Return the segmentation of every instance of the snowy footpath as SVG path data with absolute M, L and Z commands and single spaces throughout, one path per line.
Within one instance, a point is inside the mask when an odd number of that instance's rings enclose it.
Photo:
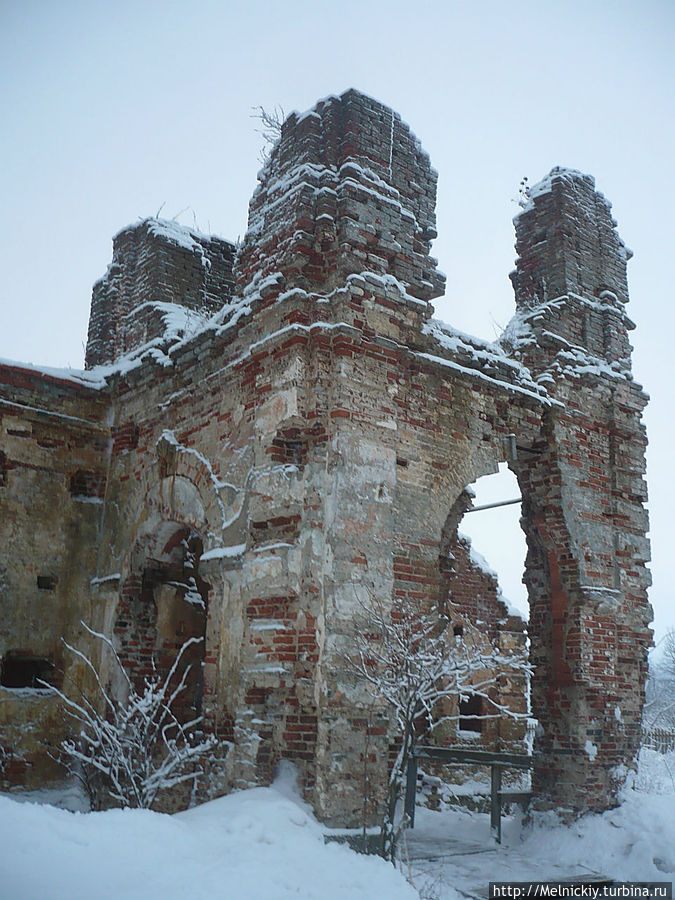
M 625 789 L 621 806 L 600 815 L 588 815 L 570 825 L 563 825 L 555 814 L 540 814 L 524 827 L 521 814 L 503 819 L 502 845 L 498 845 L 490 838 L 489 815 L 467 812 L 454 808 L 439 813 L 417 808 L 415 828 L 406 835 L 401 852 L 409 878 L 423 896 L 435 900 L 455 900 L 459 897 L 486 898 L 490 881 L 554 881 L 601 876 L 617 881 L 655 881 L 672 883 L 675 878 L 675 753 L 664 755 L 651 750 L 642 750 L 639 772 L 632 789 Z
M 146 900 L 218 900 L 381 900 L 456 900 L 461 897 L 486 897 L 489 881 L 551 879 L 594 872 L 619 880 L 672 881 L 675 877 L 675 756 L 643 751 L 636 790 L 627 790 L 621 807 L 601 815 L 590 815 L 567 827 L 550 814 L 523 828 L 519 817 L 505 818 L 501 847 L 491 842 L 487 815 L 448 809 L 440 812 L 418 809 L 416 826 L 404 842 L 400 872 L 377 857 L 358 855 L 342 845 L 324 842 L 324 831 L 296 793 L 292 767 L 286 765 L 273 786 L 236 793 L 173 816 L 138 810 L 114 810 L 98 813 L 74 813 L 37 803 L 22 803 L 0 794 L 0 900 L 97 900 L 105 898 L 142 898 Z

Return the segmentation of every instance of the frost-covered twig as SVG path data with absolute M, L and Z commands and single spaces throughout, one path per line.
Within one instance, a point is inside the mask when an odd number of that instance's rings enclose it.
M 279 106 L 275 106 L 271 111 L 266 110 L 263 106 L 259 105 L 252 108 L 254 111 L 250 117 L 257 119 L 261 123 L 261 127 L 255 130 L 263 137 L 264 145 L 260 150 L 259 159 L 263 166 L 268 161 L 272 148 L 280 137 L 282 125 L 286 117 L 283 107 Z

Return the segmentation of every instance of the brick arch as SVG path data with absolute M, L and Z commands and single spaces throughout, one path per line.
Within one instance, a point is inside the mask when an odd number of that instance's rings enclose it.
M 122 572 L 129 572 L 138 568 L 137 554 L 143 555 L 145 544 L 158 542 L 162 533 L 172 523 L 188 526 L 200 535 L 205 543 L 219 542 L 227 518 L 235 519 L 238 511 L 243 507 L 242 500 L 244 493 L 233 486 L 223 485 L 219 491 L 214 483 L 217 479 L 204 461 L 188 453 L 176 453 L 168 474 L 161 475 L 161 466 L 157 465 L 146 469 L 136 494 L 134 514 L 128 518 L 131 523 L 127 530 L 126 542 L 122 554 Z
M 426 606 L 440 604 L 444 608 L 442 558 L 448 551 L 450 541 L 456 541 L 457 526 L 472 502 L 466 488 L 483 477 L 497 473 L 504 458 L 504 449 L 501 435 L 493 435 L 491 442 L 478 447 L 467 442 L 467 452 L 460 457 L 448 454 L 438 464 L 422 466 L 427 498 L 423 515 L 411 519 L 405 505 L 395 515 L 395 540 L 391 542 L 393 587 L 391 595 L 393 600 L 405 597 L 417 599 Z M 399 482 L 407 491 L 408 478 L 408 450 L 401 446 L 395 453 L 396 468 L 403 470 L 396 475 L 395 504 L 399 503 Z
M 223 482 L 218 477 L 217 466 L 196 449 L 182 444 L 174 438 L 167 442 L 165 431 L 160 437 L 156 445 L 157 457 L 155 465 L 145 472 L 145 495 L 144 502 L 167 518 L 182 517 L 198 530 L 219 534 L 227 527 L 227 523 L 241 510 L 246 487 Z
M 152 527 L 144 529 L 129 554 L 131 565 L 121 587 L 113 620 L 112 633 L 120 660 L 136 689 L 142 689 L 145 679 L 156 675 L 163 679 L 169 672 L 180 653 L 180 660 L 172 684 L 176 684 L 185 675 L 185 688 L 177 698 L 172 710 L 180 721 L 187 722 L 202 714 L 203 668 L 210 586 L 199 574 L 199 563 L 203 548 L 203 537 L 191 525 L 172 520 L 161 520 Z M 194 637 L 199 640 L 183 649 Z
M 155 668 L 161 676 L 169 670 L 184 642 L 193 636 L 203 639 L 182 654 L 179 677 L 187 665 L 191 666 L 186 688 L 176 711 L 180 721 L 189 721 L 204 714 L 203 730 L 215 728 L 207 698 L 210 688 L 203 680 L 208 661 L 213 661 L 213 638 L 217 630 L 212 618 L 217 612 L 215 601 L 218 588 L 201 571 L 201 556 L 222 534 L 222 511 L 209 475 L 208 465 L 193 454 L 177 452 L 166 475 L 158 479 L 159 466 L 147 467 L 135 493 L 135 512 L 126 530 L 126 546 L 120 566 L 121 575 L 119 591 L 109 596 L 105 613 L 105 632 L 112 635 L 123 665 L 138 686 Z M 191 570 L 196 570 L 197 593 L 205 606 L 185 601 Z M 125 681 L 113 668 L 108 677 L 116 694 L 123 696 Z M 195 560 L 186 567 L 188 551 L 194 552 Z M 180 547 L 184 542 L 198 546 Z
M 472 506 L 471 494 L 465 489 L 460 495 L 449 513 L 442 531 L 439 558 L 440 580 L 440 605 L 455 623 L 460 626 L 479 621 L 486 625 L 489 640 L 495 640 L 499 623 L 509 614 L 501 595 L 497 575 L 478 565 L 473 554 L 471 541 L 460 536 L 460 526 L 464 515 Z

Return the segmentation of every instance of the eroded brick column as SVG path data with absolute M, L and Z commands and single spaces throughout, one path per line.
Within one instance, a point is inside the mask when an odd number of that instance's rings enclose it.
M 106 273 L 93 287 L 86 354 L 86 367 L 114 362 L 118 358 L 166 335 L 178 339 L 191 325 L 191 320 L 209 316 L 221 309 L 231 297 L 234 245 L 219 237 L 205 235 L 171 221 L 149 218 L 121 230 L 113 240 L 113 258 Z
M 628 331 L 634 327 L 627 315 L 626 260 L 631 256 L 615 229 L 608 202 L 595 188 L 593 179 L 575 171 L 556 169 L 530 192 L 529 202 L 516 219 L 518 263 L 513 278 L 518 310 L 504 341 L 558 401 L 545 416 L 540 440 L 521 453 L 515 466 L 523 492 L 523 514 L 528 543 L 526 579 L 530 596 L 532 656 L 536 669 L 532 694 L 533 711 L 540 723 L 534 784 L 539 807 L 561 807 L 575 813 L 612 806 L 638 751 L 652 613 L 646 596 L 649 583 L 645 471 L 646 436 L 640 417 L 647 398 L 631 375 Z
M 435 231 L 436 174 L 418 140 L 398 114 L 377 101 L 352 89 L 337 97 L 328 97 L 302 116 L 292 113 L 283 124 L 280 139 L 263 171 L 249 207 L 249 228 L 238 257 L 236 272 L 237 291 L 245 295 L 253 287 L 282 290 L 329 291 L 344 284 L 347 275 L 366 271 L 400 280 L 412 296 L 426 301 L 442 294 L 444 278 L 429 252 Z

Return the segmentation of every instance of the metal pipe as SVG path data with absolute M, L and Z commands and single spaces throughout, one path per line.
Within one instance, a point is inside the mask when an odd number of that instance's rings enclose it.
M 513 499 L 502 501 L 470 508 L 466 512 L 468 513 L 478 511 L 486 510 L 494 508 L 517 504 L 522 502 L 522 497 Z

